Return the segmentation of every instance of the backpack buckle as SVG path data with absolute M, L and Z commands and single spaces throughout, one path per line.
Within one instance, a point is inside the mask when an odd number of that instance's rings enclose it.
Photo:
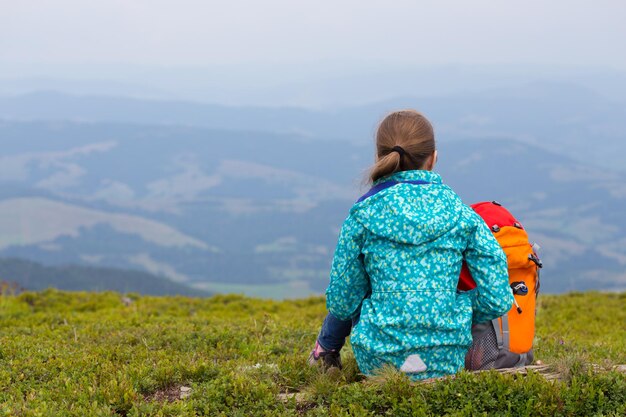
M 543 266 L 543 264 L 541 260 L 533 253 L 528 255 L 528 259 L 534 262 L 538 268 L 542 268 Z

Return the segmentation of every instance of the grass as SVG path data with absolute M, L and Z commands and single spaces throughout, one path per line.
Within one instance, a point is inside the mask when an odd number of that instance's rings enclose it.
M 180 416 L 208 415 L 249 416 L 298 415 L 322 416 L 415 415 L 509 415 L 513 416 L 626 415 L 626 375 L 610 370 L 613 364 L 626 364 L 626 294 L 577 293 L 559 296 L 541 295 L 537 322 L 536 358 L 553 365 L 565 378 L 548 382 L 538 372 L 525 375 L 504 375 L 496 372 L 466 373 L 429 384 L 414 384 L 396 370 L 383 369 L 377 378 L 364 379 L 359 373 L 350 349 L 344 349 L 344 371 L 326 375 L 306 365 L 306 358 L 326 311 L 322 298 L 278 302 L 230 295 L 201 299 L 178 297 L 143 297 L 131 295 L 132 303 L 125 305 L 117 293 L 70 293 L 48 290 L 44 292 L 0 297 L 0 415 L 33 416 Z M 180 386 L 192 388 L 188 397 L 180 400 Z M 591 369 L 591 363 L 601 365 L 601 371 Z

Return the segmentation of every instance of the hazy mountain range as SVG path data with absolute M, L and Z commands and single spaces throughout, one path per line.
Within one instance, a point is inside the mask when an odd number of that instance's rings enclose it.
M 402 97 L 441 97 L 461 94 L 467 96 L 490 90 L 504 93 L 511 88 L 524 88 L 529 85 L 566 84 L 572 87 L 584 89 L 613 101 L 626 102 L 626 72 L 585 65 L 579 68 L 529 65 L 445 65 L 425 67 L 394 66 L 387 62 L 362 62 L 358 67 L 343 67 L 337 62 L 324 62 L 304 67 L 298 63 L 291 66 L 281 65 L 279 70 L 273 65 L 249 67 L 238 65 L 208 68 L 161 68 L 131 67 L 127 65 L 77 69 L 72 67 L 60 69 L 46 68 L 47 77 L 18 76 L 24 69 L 0 68 L 0 95 L 7 96 L 43 91 L 61 91 L 76 95 L 96 95 L 114 97 L 132 97 L 149 99 L 210 102 L 232 106 L 289 107 L 315 108 L 325 110 L 361 106 Z
M 212 129 L 257 132 L 281 133 L 294 136 L 365 143 L 371 140 L 376 124 L 386 112 L 400 108 L 416 108 L 425 113 L 433 121 L 441 138 L 508 138 L 539 146 L 587 164 L 598 165 L 614 170 L 626 171 L 623 140 L 626 129 L 626 98 L 621 101 L 606 97 L 595 91 L 576 85 L 555 82 L 536 83 L 485 90 L 473 93 L 456 93 L 445 96 L 401 97 L 371 104 L 324 111 L 290 107 L 233 107 L 199 102 L 150 100 L 105 96 L 74 96 L 52 92 L 39 92 L 18 96 L 0 97 L 0 117 L 11 120 L 59 120 L 85 122 L 108 122 L 153 125 L 175 125 L 203 127 Z
M 417 99 L 401 98 L 375 104 L 324 111 L 289 108 L 231 107 L 198 103 L 130 99 L 121 97 L 73 96 L 52 92 L 0 98 L 0 257 L 25 258 L 48 266 L 75 265 L 137 269 L 198 290 L 242 292 L 271 297 L 299 296 L 324 290 L 338 230 L 353 201 L 367 188 L 363 180 L 373 156 L 372 136 L 375 124 L 387 110 L 410 106 L 424 111 L 435 123 L 440 147 L 440 173 L 467 203 L 496 199 L 511 209 L 528 229 L 532 238 L 542 245 L 545 264 L 543 290 L 553 292 L 589 289 L 622 289 L 626 287 L 626 225 L 621 221 L 626 201 L 626 105 L 591 91 L 562 84 L 536 84 L 523 88 Z

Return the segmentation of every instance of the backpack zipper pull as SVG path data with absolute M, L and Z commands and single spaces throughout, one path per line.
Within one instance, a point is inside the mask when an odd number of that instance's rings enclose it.
M 524 282 L 525 281 L 521 281 L 517 282 L 514 282 L 510 284 L 512 291 L 514 295 L 514 303 L 516 307 L 518 314 L 522 314 L 522 310 L 517 301 L 515 297 L 515 295 L 519 295 L 523 296 L 527 295 L 528 291 L 528 288 Z

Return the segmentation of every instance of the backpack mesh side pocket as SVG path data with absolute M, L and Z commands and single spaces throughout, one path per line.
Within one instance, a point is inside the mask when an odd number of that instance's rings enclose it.
M 494 368 L 496 361 L 500 355 L 500 351 L 494 327 L 490 321 L 472 326 L 472 334 L 473 342 L 466 355 L 465 364 L 466 369 L 471 370 L 481 370 Z

